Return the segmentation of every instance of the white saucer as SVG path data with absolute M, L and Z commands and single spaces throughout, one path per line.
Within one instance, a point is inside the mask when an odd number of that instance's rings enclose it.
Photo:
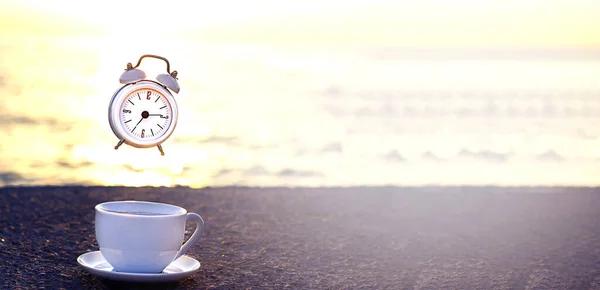
M 162 273 L 131 273 L 114 271 L 113 267 L 108 263 L 99 251 L 94 251 L 83 254 L 78 257 L 77 261 L 84 269 L 92 274 L 102 278 L 119 281 L 136 282 L 176 282 L 188 277 L 198 271 L 200 267 L 200 263 L 195 259 L 185 255 L 183 255 L 164 269 Z

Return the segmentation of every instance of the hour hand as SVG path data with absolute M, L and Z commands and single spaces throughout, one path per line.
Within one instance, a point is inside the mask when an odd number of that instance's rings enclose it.
M 149 116 L 160 116 L 161 118 L 165 118 L 165 119 L 169 117 L 167 116 L 165 116 L 161 114 L 149 114 Z

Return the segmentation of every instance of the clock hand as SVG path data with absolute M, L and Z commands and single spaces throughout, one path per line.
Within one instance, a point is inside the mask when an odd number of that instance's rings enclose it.
M 161 114 L 150 114 L 147 116 L 160 116 L 162 118 L 168 119 L 168 116 L 165 116 Z
M 132 132 L 136 129 L 137 125 L 139 125 L 144 118 L 142 117 L 140 120 L 135 126 L 132 130 Z

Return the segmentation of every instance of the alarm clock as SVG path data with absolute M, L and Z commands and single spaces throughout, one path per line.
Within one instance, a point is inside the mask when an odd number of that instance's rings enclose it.
M 170 64 L 166 58 L 154 55 L 142 55 L 135 66 L 129 63 L 118 81 L 124 85 L 115 92 L 110 101 L 108 113 L 109 124 L 114 134 L 119 140 L 114 149 L 117 150 L 123 143 L 138 148 L 148 148 L 156 146 L 164 157 L 164 152 L 161 144 L 169 138 L 175 129 L 178 118 L 178 109 L 176 101 L 171 92 L 179 93 L 180 89 L 177 79 L 177 71 L 170 72 Z M 156 81 L 146 79 L 146 74 L 138 68 L 142 60 L 147 57 L 163 60 L 166 64 L 167 74 L 160 74 L 156 77 Z

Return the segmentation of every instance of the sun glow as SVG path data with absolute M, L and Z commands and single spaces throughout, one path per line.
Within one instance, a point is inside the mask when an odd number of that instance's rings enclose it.
M 103 46 L 111 43 L 125 50 L 141 47 L 161 50 L 153 47 L 176 37 L 183 39 L 201 38 L 207 41 L 216 41 L 277 44 L 290 43 L 304 45 L 312 42 L 321 44 L 424 45 L 538 46 L 543 45 L 563 46 L 582 45 L 600 45 L 600 37 L 597 32 L 600 22 L 597 12 L 600 8 L 600 3 L 590 1 L 530 0 L 526 2 L 514 0 L 472 1 L 442 1 L 438 0 L 416 1 L 393 1 L 389 0 L 369 1 L 344 1 L 340 0 L 322 1 L 312 0 L 297 2 L 271 0 L 245 1 L 221 1 L 203 2 L 183 1 L 167 4 L 163 1 L 105 1 L 99 6 L 80 1 L 58 1 L 24 0 L 18 2 L 0 1 L 0 30 L 7 32 L 42 32 L 48 34 L 58 34 L 71 33 L 106 36 Z M 120 52 L 119 56 L 128 55 Z

